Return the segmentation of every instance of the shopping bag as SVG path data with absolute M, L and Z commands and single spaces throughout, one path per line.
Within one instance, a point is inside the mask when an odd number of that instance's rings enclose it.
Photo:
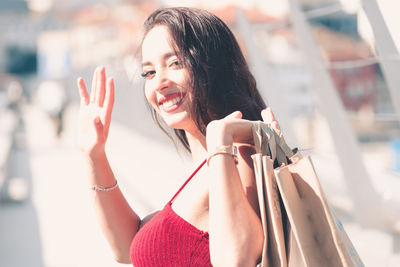
M 260 211 L 264 232 L 264 246 L 260 266 L 297 266 L 317 267 L 324 266 L 364 266 L 341 224 L 330 208 L 323 192 L 310 157 L 304 157 L 294 153 L 286 144 L 281 133 L 275 130 L 268 124 L 261 122 L 254 122 L 253 131 L 256 154 L 252 155 L 257 185 L 257 190 L 260 206 Z
M 273 131 L 269 128 L 262 129 L 263 124 L 257 124 L 253 126 L 253 131 L 256 154 L 252 155 L 257 187 L 258 198 L 260 207 L 260 214 L 264 232 L 264 242 L 262 258 L 259 266 L 264 267 L 281 267 L 288 266 L 287 261 L 287 252 L 288 236 L 288 220 L 284 213 L 282 217 L 281 202 L 274 172 L 274 166 L 273 158 L 276 159 L 276 150 L 270 151 L 277 146 L 268 144 L 275 141 Z

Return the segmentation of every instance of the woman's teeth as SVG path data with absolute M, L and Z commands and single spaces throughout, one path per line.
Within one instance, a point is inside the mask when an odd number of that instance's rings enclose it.
M 166 101 L 162 104 L 164 108 L 169 108 L 175 105 L 181 101 L 182 99 L 182 97 L 179 97 Z

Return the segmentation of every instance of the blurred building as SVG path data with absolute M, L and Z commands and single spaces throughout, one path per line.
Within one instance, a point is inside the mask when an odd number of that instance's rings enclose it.
M 69 27 L 69 22 L 67 18 L 60 16 L 56 13 L 46 11 L 40 12 L 37 10 L 33 9 L 32 3 L 36 1 L 14 1 L 0 0 L 0 37 L 1 41 L 0 46 L 0 72 L 13 74 L 18 76 L 23 84 L 24 91 L 26 95 L 31 95 L 35 89 L 37 82 L 36 75 L 38 71 L 39 59 L 37 45 L 38 38 L 43 31 L 50 30 L 63 30 Z
M 3 41 L 0 45 L 0 72 L 11 73 L 21 75 L 38 74 L 36 82 L 29 83 L 33 88 L 26 91 L 36 90 L 40 80 L 49 79 L 62 80 L 66 88 L 75 87 L 75 79 L 78 75 L 89 76 L 97 65 L 105 65 L 114 71 L 113 75 L 119 80 L 135 81 L 139 74 L 137 59 L 135 55 L 140 36 L 140 28 L 145 18 L 160 5 L 189 5 L 208 9 L 223 19 L 233 29 L 246 55 L 246 50 L 236 24 L 237 9 L 241 8 L 252 27 L 255 41 L 259 48 L 260 56 L 275 68 L 284 92 L 295 95 L 290 104 L 293 108 L 293 114 L 313 111 L 315 105 L 309 83 L 309 75 L 303 67 L 301 50 L 299 51 L 288 17 L 288 4 L 285 0 L 278 3 L 272 0 L 232 1 L 174 1 L 168 0 L 139 1 L 76 1 L 45 0 L 15 1 L 0 0 L 0 37 Z M 351 112 L 383 112 L 390 111 L 390 98 L 378 65 L 374 59 L 374 53 L 359 34 L 360 25 L 359 12 L 346 12 L 339 0 L 302 0 L 302 4 L 306 15 L 313 28 L 315 38 L 346 109 Z M 68 92 L 70 99 L 74 93 Z

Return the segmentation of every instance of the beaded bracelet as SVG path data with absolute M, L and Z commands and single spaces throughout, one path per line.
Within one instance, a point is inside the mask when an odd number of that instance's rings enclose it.
M 209 156 L 207 159 L 207 166 L 209 166 L 209 163 L 212 158 L 213 157 L 217 155 L 231 155 L 235 162 L 236 165 L 238 162 L 237 156 L 238 152 L 237 151 L 237 147 L 233 145 L 223 145 L 217 147 L 215 152 L 209 155 Z
M 117 180 L 116 180 L 114 185 L 110 187 L 103 188 L 95 186 L 91 186 L 90 189 L 96 191 L 101 191 L 105 192 L 110 191 L 118 187 L 118 183 Z

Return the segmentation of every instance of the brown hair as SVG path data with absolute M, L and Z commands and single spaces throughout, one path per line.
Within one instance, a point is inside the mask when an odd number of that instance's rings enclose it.
M 224 22 L 214 15 L 204 10 L 184 7 L 176 7 L 172 8 L 161 8 L 152 13 L 145 21 L 143 39 L 153 27 L 161 25 L 167 27 L 171 35 L 179 57 L 188 69 L 191 79 L 191 86 L 193 94 L 192 114 L 195 114 L 195 123 L 204 136 L 206 132 L 206 126 L 213 120 L 220 119 L 237 110 L 241 111 L 244 119 L 253 120 L 261 120 L 261 112 L 266 106 L 256 86 L 256 81 L 250 72 L 246 61 L 233 34 Z M 184 130 L 174 129 L 175 134 L 186 149 L 191 151 Z M 163 131 L 173 138 L 163 126 L 155 110 L 151 108 L 153 118 Z

